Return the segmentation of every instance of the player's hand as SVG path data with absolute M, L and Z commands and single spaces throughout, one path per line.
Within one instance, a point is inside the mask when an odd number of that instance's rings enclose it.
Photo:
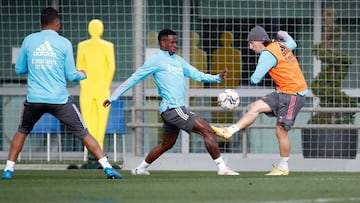
M 288 38 L 288 33 L 285 31 L 280 30 L 279 32 L 278 30 L 277 37 L 277 38 L 281 40 L 285 40 L 285 42 Z
M 84 70 L 80 70 L 78 71 L 80 75 L 85 77 L 86 79 L 87 77 L 86 72 Z
M 227 75 L 228 70 L 227 69 L 226 67 L 223 72 L 219 74 L 219 76 L 221 80 L 225 80 Z
M 111 105 L 111 100 L 110 102 L 107 98 L 103 103 L 104 108 L 105 108 Z

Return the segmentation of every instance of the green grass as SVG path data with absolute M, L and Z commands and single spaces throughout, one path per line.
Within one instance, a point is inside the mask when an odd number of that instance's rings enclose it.
M 101 170 L 68 170 L 64 171 L 44 170 L 16 170 L 12 181 L 0 181 L 0 200 L 7 203 L 16 202 L 39 203 L 46 202 L 77 203 L 81 202 L 98 203 L 119 203 L 132 202 L 161 203 L 224 202 L 273 203 L 278 202 L 282 203 L 339 202 L 360 202 L 360 173 L 310 172 L 293 172 L 287 177 L 270 177 L 264 176 L 264 172 L 242 172 L 240 176 L 217 176 L 215 172 L 167 171 L 152 171 L 151 176 L 131 176 L 129 171 L 120 171 L 124 178 L 120 180 L 107 180 Z

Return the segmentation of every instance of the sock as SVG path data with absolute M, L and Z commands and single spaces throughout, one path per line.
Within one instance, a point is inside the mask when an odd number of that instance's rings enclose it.
M 230 131 L 232 134 L 233 134 L 239 131 L 240 130 L 238 126 L 235 124 L 232 125 L 226 128 Z
M 108 168 L 112 168 L 112 167 L 108 161 L 107 157 L 105 156 L 98 160 L 98 161 L 101 165 L 103 168 L 103 169 Z
M 7 160 L 5 169 L 3 170 L 6 171 L 7 170 L 14 171 L 15 162 L 8 160 Z
M 147 163 L 144 159 L 139 166 L 136 168 L 147 168 L 151 165 L 148 163 Z
M 224 161 L 222 157 L 221 156 L 213 161 L 215 162 L 215 163 L 218 168 L 218 170 L 226 170 L 227 168 L 227 166 L 226 166 Z
M 289 157 L 280 157 L 280 162 L 279 160 L 278 168 L 282 170 L 288 170 L 288 163 Z

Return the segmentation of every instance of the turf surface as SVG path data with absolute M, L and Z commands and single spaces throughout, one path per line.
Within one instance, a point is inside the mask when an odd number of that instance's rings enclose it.
M 52 170 L 48 171 L 36 170 L 17 170 L 14 174 L 14 178 L 9 181 L 0 180 L 0 201 L 6 203 L 18 202 L 37 203 L 47 202 L 76 203 L 123 203 L 128 202 L 161 203 L 224 202 L 273 203 L 278 202 L 282 203 L 343 202 L 360 202 L 360 173 L 294 172 L 287 177 L 270 177 L 264 176 L 264 172 L 241 172 L 240 176 L 217 176 L 215 172 L 167 171 L 151 171 L 151 176 L 131 176 L 129 171 L 119 171 L 125 177 L 120 180 L 107 180 L 102 170 L 68 170 L 64 171 Z

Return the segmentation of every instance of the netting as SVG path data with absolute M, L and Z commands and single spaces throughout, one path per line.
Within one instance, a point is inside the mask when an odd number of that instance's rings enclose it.
M 26 76 L 17 76 L 13 70 L 19 48 L 25 36 L 40 30 L 39 16 L 44 7 L 53 6 L 59 10 L 61 17 L 61 34 L 72 41 L 75 59 L 79 42 L 89 39 L 88 24 L 92 19 L 100 19 L 104 25 L 104 32 L 102 38 L 114 44 L 116 69 L 112 83 L 112 91 L 138 68 L 134 65 L 143 62 L 137 60 L 147 58 L 158 48 L 157 33 L 164 28 L 174 29 L 178 36 L 178 53 L 201 71 L 216 74 L 226 67 L 229 71 L 226 82 L 214 84 L 189 81 L 189 105 L 193 107 L 210 107 L 207 111 L 194 111 L 211 123 L 219 125 L 226 125 L 236 122 L 245 112 L 247 106 L 252 102 L 273 91 L 276 85 L 268 75 L 256 85 L 250 84 L 250 76 L 254 73 L 259 56 L 250 50 L 247 38 L 250 29 L 256 25 L 264 26 L 271 39 L 275 39 L 277 31 L 286 30 L 298 44 L 294 52 L 300 64 L 310 90 L 306 100 L 305 108 L 331 108 L 323 112 L 312 110 L 301 112 L 296 119 L 294 130 L 288 132 L 292 142 L 292 153 L 302 154 L 305 146 L 310 146 L 310 154 L 320 149 L 315 144 L 305 144 L 314 138 L 304 140 L 303 130 L 314 125 L 322 125 L 316 128 L 330 128 L 335 125 L 355 130 L 356 136 L 351 138 L 351 150 L 357 150 L 358 115 L 357 109 L 360 83 L 359 56 L 359 30 L 360 2 L 353 0 L 340 1 L 330 0 L 325 1 L 295 0 L 252 1 L 246 0 L 190 0 L 186 1 L 170 0 L 153 0 L 141 1 L 142 13 L 138 13 L 135 5 L 139 5 L 137 1 L 126 0 L 122 1 L 110 0 L 51 1 L 41 0 L 34 1 L 4 0 L 1 2 L 0 23 L 0 36 L 1 124 L 0 151 L 6 156 L 10 141 L 17 128 L 20 113 L 26 93 Z M 218 140 L 222 153 L 259 153 L 278 153 L 278 145 L 274 130 L 275 119 L 260 115 L 251 128 L 245 130 L 247 134 L 238 133 L 229 141 Z M 158 107 L 160 99 L 153 83 L 150 79 L 145 81 L 140 103 L 134 104 L 134 92 L 129 91 L 121 99 L 125 105 L 125 123 L 130 123 L 134 119 L 130 109 L 135 106 Z M 134 152 L 133 146 L 141 148 L 140 153 L 145 154 L 161 141 L 162 129 L 146 127 L 141 136 L 134 139 L 131 128 L 126 128 L 126 142 L 128 154 Z M 62 159 L 83 159 L 83 146 L 66 127 L 62 125 L 61 138 Z M 206 152 L 201 136 L 194 134 L 188 137 L 182 135 L 170 153 L 201 153 Z M 222 112 L 217 108 L 216 97 L 225 88 L 237 89 L 241 98 L 239 108 L 233 112 Z M 34 159 L 37 151 L 39 160 L 46 160 L 46 136 L 33 136 L 31 146 L 27 143 L 23 151 L 22 159 Z M 162 122 L 156 107 L 154 111 L 142 111 L 143 123 L 158 124 Z M 80 92 L 79 83 L 69 82 L 68 87 L 78 106 Z M 111 136 L 105 136 L 104 150 L 110 153 L 113 149 L 113 141 Z M 52 136 L 51 148 L 57 150 L 56 136 Z M 56 160 L 58 151 L 53 151 L 50 158 Z M 349 142 L 335 139 L 336 143 Z M 136 47 L 143 47 L 140 52 L 136 51 Z M 119 137 L 119 149 L 122 143 Z M 31 152 L 33 157 L 27 156 Z

